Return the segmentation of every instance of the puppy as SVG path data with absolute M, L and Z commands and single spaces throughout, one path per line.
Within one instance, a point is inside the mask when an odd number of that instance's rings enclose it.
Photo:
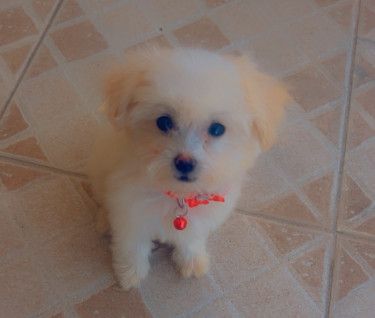
M 173 258 L 183 277 L 200 276 L 209 270 L 209 259 L 206 249 L 206 241 L 211 231 L 219 227 L 233 210 L 240 195 L 242 181 L 247 171 L 261 152 L 267 150 L 274 142 L 276 129 L 283 116 L 283 106 L 289 98 L 285 89 L 278 81 L 258 71 L 247 58 L 225 56 L 199 49 L 151 49 L 129 54 L 126 65 L 109 76 L 104 83 L 104 103 L 103 108 L 109 123 L 104 125 L 94 148 L 89 167 L 94 193 L 103 205 L 98 218 L 100 231 L 105 232 L 110 225 L 112 240 L 113 266 L 119 282 L 125 290 L 138 286 L 149 272 L 149 257 L 153 239 L 174 245 Z

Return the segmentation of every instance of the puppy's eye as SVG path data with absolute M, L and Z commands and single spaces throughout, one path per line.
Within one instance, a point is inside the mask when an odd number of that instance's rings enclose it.
M 165 115 L 160 117 L 156 119 L 156 124 L 160 131 L 167 132 L 173 128 L 173 122 L 171 117 L 167 115 Z
M 225 132 L 225 126 L 220 123 L 216 122 L 214 123 L 212 123 L 208 130 L 208 132 L 211 136 L 216 137 L 222 136 Z

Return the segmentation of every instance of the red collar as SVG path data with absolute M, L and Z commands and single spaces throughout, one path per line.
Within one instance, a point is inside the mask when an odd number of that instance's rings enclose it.
M 195 207 L 202 204 L 205 205 L 211 202 L 212 201 L 221 202 L 225 202 L 225 197 L 223 196 L 227 193 L 227 189 L 223 195 L 213 194 L 209 194 L 203 193 L 205 194 L 192 193 L 183 198 L 183 201 L 191 208 Z M 176 192 L 167 191 L 164 193 L 172 198 L 178 199 L 179 197 Z

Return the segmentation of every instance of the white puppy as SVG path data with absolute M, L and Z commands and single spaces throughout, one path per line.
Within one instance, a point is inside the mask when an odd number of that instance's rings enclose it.
M 94 192 L 103 205 L 98 221 L 102 232 L 108 229 L 108 218 L 111 231 L 114 269 L 123 289 L 136 288 L 149 271 L 149 256 L 153 240 L 169 243 L 175 246 L 173 258 L 184 277 L 204 275 L 209 267 L 209 258 L 206 251 L 206 241 L 209 233 L 223 223 L 233 209 L 239 197 L 243 177 L 260 153 L 271 146 L 275 138 L 275 132 L 283 114 L 283 106 L 289 97 L 283 86 L 274 79 L 259 72 L 247 58 L 226 56 L 198 49 L 151 49 L 147 51 L 129 54 L 126 66 L 109 76 L 104 85 L 104 110 L 110 123 L 101 132 L 93 151 L 89 169 Z

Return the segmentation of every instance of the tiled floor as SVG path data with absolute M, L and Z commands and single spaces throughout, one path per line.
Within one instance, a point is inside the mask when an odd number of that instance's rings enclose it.
M 0 317 L 63 317 L 67 318 L 170 317 L 374 317 L 375 299 L 375 2 L 371 0 L 57 0 L 0 0 Z M 151 273 L 139 290 L 121 292 L 113 277 L 108 246 L 95 232 L 93 221 L 95 208 L 85 176 L 85 164 L 99 116 L 95 111 L 100 103 L 100 76 L 112 62 L 124 62 L 124 51 L 145 42 L 172 46 L 185 45 L 199 46 L 223 52 L 244 51 L 254 56 L 262 69 L 281 78 L 290 86 L 295 102 L 288 107 L 288 118 L 281 130 L 278 142 L 268 153 L 262 156 L 249 176 L 241 202 L 229 221 L 208 240 L 213 265 L 210 274 L 200 279 L 182 280 L 176 273 L 166 248 L 153 252 Z

